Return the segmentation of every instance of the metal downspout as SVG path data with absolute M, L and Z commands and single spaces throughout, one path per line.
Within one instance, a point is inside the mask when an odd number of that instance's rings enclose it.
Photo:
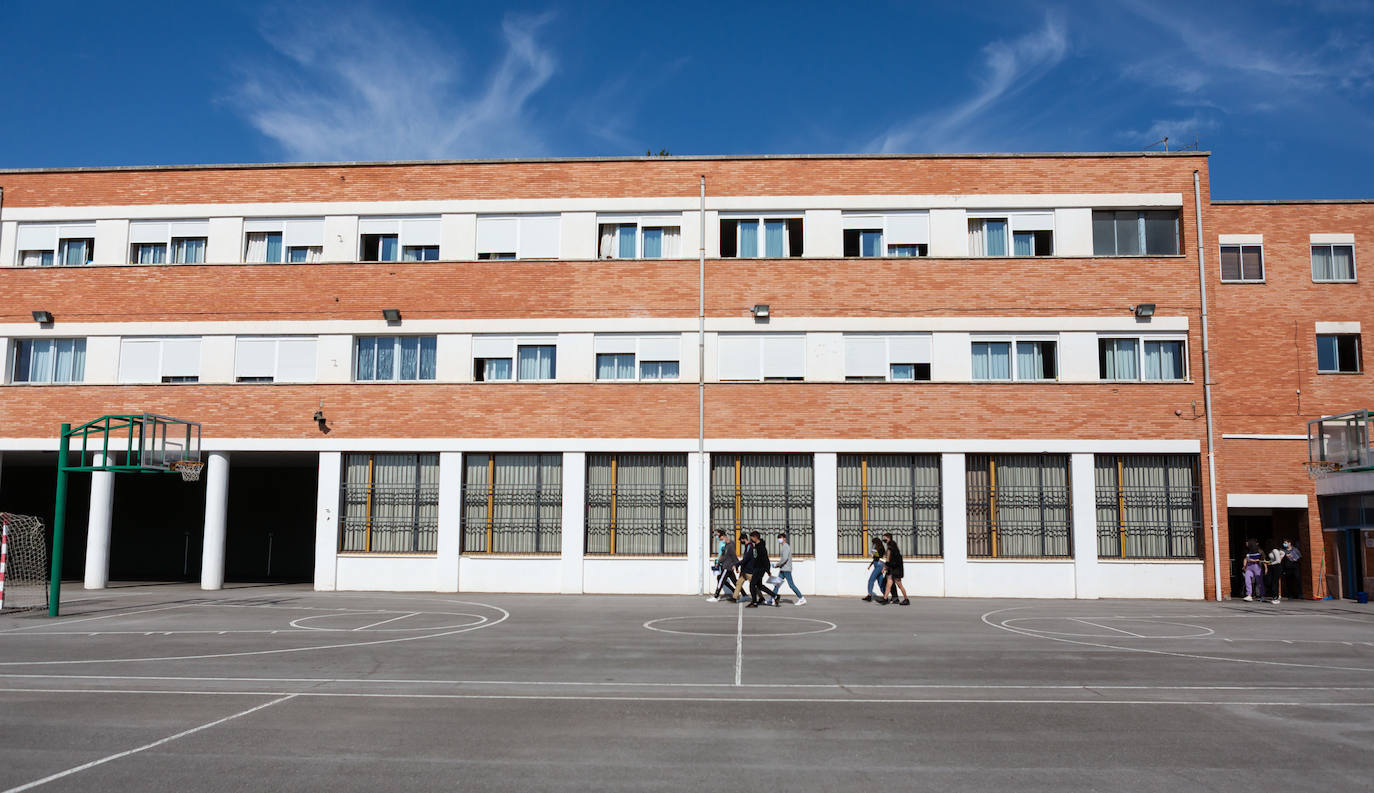
M 1214 444 L 1214 429 L 1212 399 L 1212 378 L 1210 368 L 1210 353 L 1205 258 L 1199 171 L 1195 169 L 1193 173 L 1197 235 L 1198 268 L 1201 305 L 1202 349 L 1206 430 L 1209 486 L 1210 528 L 1213 556 L 1214 596 L 1217 601 L 1223 600 L 1221 581 L 1220 550 L 1218 530 L 1216 472 Z
M 698 567 L 699 594 L 706 594 L 705 570 L 710 558 L 708 528 L 709 522 L 707 514 L 709 489 L 710 485 L 704 447 L 705 422 L 705 384 L 704 373 L 705 359 L 704 336 L 705 312 L 705 212 L 706 178 L 704 174 L 700 178 L 699 236 L 699 303 L 698 326 L 698 451 L 700 488 L 701 492 L 698 529 L 702 547 L 702 560 Z

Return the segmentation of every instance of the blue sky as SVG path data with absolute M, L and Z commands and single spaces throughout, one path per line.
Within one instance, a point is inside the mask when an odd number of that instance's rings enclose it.
M 12 2 L 5 3 L 5 46 L 0 52 L 0 89 L 9 122 L 0 127 L 0 167 L 643 154 L 665 148 L 675 154 L 1140 150 L 1164 137 L 1212 151 L 1213 198 L 1374 198 L 1374 0 L 1314 0 L 1310 2 L 890 2 L 826 3 L 468 2 L 339 0 L 331 3 L 185 2 Z

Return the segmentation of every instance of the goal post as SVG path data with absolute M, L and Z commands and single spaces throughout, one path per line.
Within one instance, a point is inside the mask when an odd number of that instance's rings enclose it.
M 48 574 L 45 526 L 37 517 L 0 512 L 0 612 L 17 610 L 42 609 L 47 608 Z

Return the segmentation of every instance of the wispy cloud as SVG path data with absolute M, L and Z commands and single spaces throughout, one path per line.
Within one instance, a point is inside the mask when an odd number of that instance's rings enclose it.
M 1056 16 L 1048 14 L 1042 27 L 1013 40 L 993 42 L 982 48 L 985 72 L 974 94 L 951 108 L 943 108 L 922 114 L 892 127 L 869 143 L 868 150 L 882 152 L 927 151 L 956 151 L 965 149 L 980 130 L 980 122 L 1004 100 L 1039 80 L 1063 60 L 1068 53 L 1069 45 L 1065 26 Z
M 308 25 L 273 25 L 261 34 L 278 56 L 271 64 L 244 65 L 240 84 L 228 99 L 231 106 L 294 160 L 360 160 L 453 158 L 538 153 L 547 149 L 530 112 L 529 101 L 555 74 L 555 58 L 536 38 L 551 17 L 507 16 L 503 24 L 504 53 L 489 73 L 478 77 L 461 73 L 452 46 L 440 42 L 418 19 L 405 22 L 364 7 L 345 12 L 333 7 L 317 9 Z M 281 36 L 271 30 L 294 31 Z
M 1129 148 L 1143 148 L 1167 138 L 1171 149 L 1176 149 L 1183 145 L 1191 144 L 1193 138 L 1216 130 L 1221 126 L 1218 118 L 1199 110 L 1186 117 L 1154 120 L 1147 128 L 1139 130 L 1123 130 L 1117 133 L 1117 137 L 1127 144 Z

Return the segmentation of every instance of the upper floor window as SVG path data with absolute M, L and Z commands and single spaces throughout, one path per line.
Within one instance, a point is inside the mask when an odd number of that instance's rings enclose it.
M 1099 376 L 1101 380 L 1124 381 L 1180 381 L 1186 379 L 1186 345 L 1184 339 L 1160 339 L 1145 337 L 1099 337 Z
M 477 336 L 473 338 L 474 380 L 479 382 L 492 381 L 529 381 L 554 380 L 556 376 L 556 337 Z
M 139 264 L 161 264 L 166 262 L 183 263 L 205 263 L 209 223 L 203 220 L 182 221 L 131 221 L 129 228 L 130 250 L 129 262 Z
M 1256 244 L 1222 244 L 1220 248 L 1221 278 L 1222 282 L 1264 282 L 1264 275 L 1262 245 Z
M 1356 280 L 1356 274 L 1353 244 L 1346 245 L 1336 244 L 1315 244 L 1311 246 L 1312 274 L 1313 280 L 1319 282 L 1351 282 Z
M 438 260 L 439 254 L 440 218 L 360 218 L 359 223 L 360 245 L 359 260 L 385 262 Z
M 354 369 L 356 381 L 411 381 L 432 380 L 436 379 L 436 336 L 363 336 L 357 338 Z
M 742 333 L 718 335 L 718 378 L 723 381 L 799 381 L 805 378 L 805 336 L 801 334 Z
M 969 239 L 969 257 L 991 257 L 1010 256 L 1023 257 L 1052 255 L 1054 250 L 1053 242 L 1054 216 L 1053 212 L 1020 212 L 996 216 L 970 217 L 968 221 Z
M 317 367 L 316 354 L 316 339 L 312 337 L 240 337 L 236 339 L 235 364 L 235 382 L 265 383 L 276 382 L 313 382 L 316 378 Z
M 482 216 L 477 217 L 477 259 L 554 259 L 559 257 L 561 216 L 557 214 Z
M 974 380 L 988 381 L 1009 380 L 1026 381 L 1057 380 L 1057 344 L 1055 340 L 1039 339 L 998 339 L 994 340 L 980 340 L 972 342 L 972 375 Z
M 1180 214 L 1178 209 L 1164 210 L 1096 210 L 1092 213 L 1094 256 L 1148 256 L 1177 255 L 1180 250 Z
M 747 218 L 722 218 L 720 222 L 720 254 L 722 258 L 782 258 L 803 256 L 803 223 L 801 217 L 751 217 Z
M 19 263 L 23 266 L 49 266 L 58 265 L 71 266 L 88 265 L 94 260 L 95 223 L 69 223 L 65 224 L 22 224 L 18 225 L 17 248 L 19 255 Z
M 636 336 L 620 334 L 595 336 L 594 347 L 596 358 L 596 376 L 598 380 L 650 381 L 655 380 L 676 380 L 679 376 L 679 367 L 682 343 L 681 337 L 673 335 L 659 336 Z
M 676 258 L 680 255 L 680 215 L 667 216 L 600 217 L 598 255 L 602 258 L 641 258 L 645 259 Z
M 200 357 L 200 337 L 151 338 L 135 337 L 121 339 L 118 379 L 120 383 L 194 383 L 199 381 Z
M 15 341 L 11 383 L 79 383 L 84 379 L 85 339 L 20 339 Z
M 915 212 L 891 212 L 881 213 L 859 212 L 846 212 L 843 216 L 843 255 L 847 257 L 911 257 L 927 255 L 929 240 L 929 216 L 927 211 Z
M 844 338 L 845 344 L 845 377 L 847 381 L 904 382 L 931 380 L 931 354 L 932 340 L 929 334 L 846 334 Z
M 1320 334 L 1316 336 L 1317 342 L 1318 373 L 1357 373 L 1362 371 L 1361 361 L 1360 334 Z
M 311 263 L 321 261 L 323 246 L 323 219 L 296 219 L 266 220 L 250 219 L 245 221 L 245 238 L 244 261 L 250 263 Z

